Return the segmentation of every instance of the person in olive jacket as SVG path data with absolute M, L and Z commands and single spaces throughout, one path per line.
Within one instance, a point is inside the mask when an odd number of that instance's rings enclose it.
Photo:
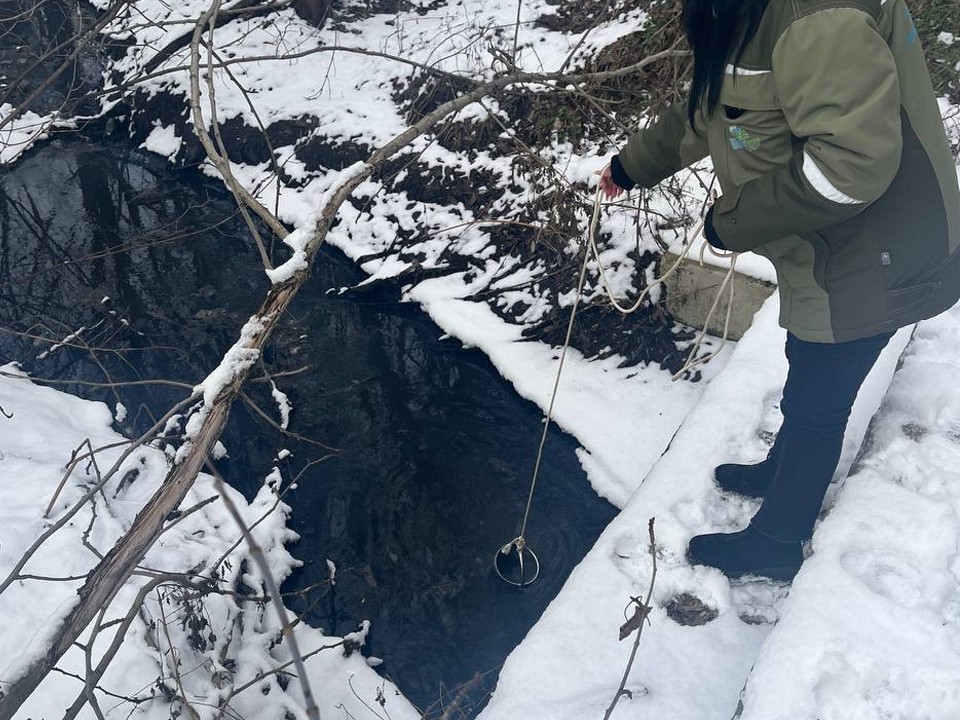
M 601 174 L 601 186 L 609 199 L 637 185 L 649 188 L 688 165 L 710 155 L 723 194 L 707 214 L 704 235 L 715 248 L 766 255 L 776 268 L 789 369 L 781 404 L 783 423 L 769 455 L 758 465 L 720 465 L 714 475 L 721 488 L 764 499 L 745 531 L 693 537 L 687 552 L 691 562 L 715 567 L 732 577 L 756 574 L 790 581 L 803 561 L 802 543 L 810 537 L 827 488 L 838 463 L 848 416 L 860 385 L 895 330 L 945 311 L 960 298 L 960 193 L 957 174 L 915 26 L 903 0 L 684 0 L 684 23 L 695 61 L 689 100 L 668 108 L 653 125 L 634 134 Z

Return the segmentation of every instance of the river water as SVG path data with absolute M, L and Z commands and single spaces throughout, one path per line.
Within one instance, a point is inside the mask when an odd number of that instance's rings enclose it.
M 615 511 L 592 492 L 575 456 L 576 442 L 559 432 L 551 435 L 527 537 L 544 564 L 540 581 L 520 591 L 498 581 L 491 565 L 496 549 L 517 534 L 543 417 L 535 407 L 519 398 L 483 355 L 446 338 L 418 308 L 379 297 L 345 300 L 328 291 L 360 281 L 362 275 L 341 254 L 327 249 L 264 356 L 262 372 L 308 369 L 276 381 L 294 406 L 289 427 L 304 439 L 283 436 L 246 404 L 237 402 L 223 440 L 230 456 L 219 463 L 228 480 L 251 496 L 274 466 L 298 486 L 286 496 L 293 509 L 290 525 L 302 537 L 290 550 L 306 564 L 285 583 L 286 592 L 318 585 L 287 600 L 312 623 L 335 635 L 354 631 L 361 619 L 373 622 L 365 653 L 385 660 L 380 670 L 431 718 L 456 703 L 456 717 L 472 717 L 495 683 L 497 669 L 554 596 Z M 163 385 L 130 386 L 115 390 L 76 383 L 165 379 L 194 384 L 215 365 L 267 287 L 246 230 L 221 186 L 193 171 L 173 171 L 163 160 L 126 147 L 121 141 L 51 142 L 0 174 L 0 361 L 18 360 L 36 377 L 68 379 L 67 391 L 128 408 L 123 426 L 129 433 L 182 397 L 182 391 Z M 250 385 L 250 401 L 278 420 L 267 384 Z M 47 354 L 51 338 L 61 338 L 84 327 L 75 345 Z M 336 586 L 326 585 L 329 558 L 340 569 Z M 280 449 L 290 450 L 290 458 L 276 461 Z

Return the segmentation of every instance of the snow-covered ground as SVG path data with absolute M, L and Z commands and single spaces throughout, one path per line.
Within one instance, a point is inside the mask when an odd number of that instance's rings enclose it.
M 778 421 L 776 405 L 785 370 L 774 298 L 742 341 L 706 367 L 704 383 L 672 383 L 667 372 L 654 367 L 621 368 L 618 357 L 589 361 L 577 352 L 569 358 L 554 418 L 582 443 L 581 460 L 596 491 L 623 509 L 507 664 L 484 720 L 599 718 L 614 694 L 630 648 L 616 639 L 630 597 L 645 593 L 653 563 L 647 551 L 647 519 L 656 516 L 658 576 L 650 619 L 628 690 L 614 717 L 730 718 L 745 680 L 743 717 L 753 720 L 952 720 L 960 715 L 960 579 L 958 503 L 960 397 L 950 384 L 960 361 L 960 311 L 921 324 L 872 433 L 873 445 L 814 537 L 813 554 L 788 597 L 767 585 L 731 586 L 719 573 L 686 565 L 682 550 L 693 533 L 744 525 L 755 505 L 717 494 L 709 470 L 720 461 L 758 459 Z M 235 18 L 216 30 L 223 57 L 265 56 L 216 75 L 218 116 L 254 125 L 317 115 L 311 137 L 347 140 L 372 149 L 405 129 L 408 120 L 390 94 L 395 81 L 409 78 L 410 67 L 366 55 L 321 50 L 339 44 L 402 57 L 482 80 L 512 47 L 515 0 L 464 0 L 452 7 L 414 1 L 412 11 L 366 18 L 358 34 L 332 29 L 317 31 L 288 10 L 253 19 Z M 357 190 L 364 207 L 346 206 L 328 240 L 354 259 L 390 250 L 400 230 L 431 230 L 415 248 L 421 268 L 435 268 L 449 251 L 476 260 L 470 271 L 426 280 L 408 289 L 405 298 L 420 303 L 444 331 L 485 352 L 522 395 L 547 408 L 559 353 L 542 343 L 520 342 L 522 328 L 468 297 L 480 288 L 508 288 L 537 276 L 518 256 L 495 254 L 479 218 L 463 205 L 417 202 L 370 179 Z M 190 639 L 190 602 L 170 589 L 164 604 L 151 595 L 102 684 L 123 694 L 177 693 L 172 644 L 177 649 L 186 692 L 206 714 L 215 699 L 284 659 L 271 609 L 232 595 L 212 596 L 200 614 L 208 623 Z M 11 377 L 0 377 L 0 405 L 12 419 L 2 417 L 0 570 L 3 576 L 48 522 L 42 515 L 72 451 L 88 438 L 95 447 L 118 443 L 108 410 Z M 115 481 L 21 571 L 33 575 L 82 576 L 110 545 L 163 477 L 167 459 L 161 449 L 144 449 L 125 461 L 140 470 L 135 482 Z M 237 534 L 220 503 L 212 503 L 172 527 L 144 563 L 169 574 L 219 566 L 226 583 L 263 590 L 242 544 L 222 563 Z M 416 717 L 416 712 L 355 653 L 346 658 L 335 648 L 308 660 L 324 717 Z M 298 142 L 272 149 L 290 183 L 275 183 L 271 164 L 233 165 L 234 175 L 287 223 L 303 227 L 342 174 L 303 163 Z M 44 624 L 68 608 L 79 581 L 19 580 L 0 595 L 0 646 L 25 649 L 0 670 L 0 681 L 11 681 L 42 642 Z M 639 26 L 642 14 L 631 10 L 586 36 L 552 31 L 528 22 L 555 9 L 548 0 L 523 3 L 518 65 L 532 71 L 557 69 L 571 53 L 585 59 Z M 130 78 L 192 18 L 207 8 L 207 0 L 143 0 L 113 31 L 136 42 L 113 69 Z M 425 136 L 409 148 L 425 165 L 503 182 L 503 195 L 489 211 L 505 213 L 530 197 L 530 188 L 512 183 L 513 167 L 502 156 L 453 152 Z M 892 343 L 858 399 L 838 477 L 849 468 L 910 334 L 906 330 Z M 292 567 L 275 480 L 268 479 L 252 505 L 234 497 L 251 519 L 272 511 L 256 530 L 280 578 Z M 297 682 L 281 685 L 272 674 L 230 703 L 241 717 L 303 717 Z M 627 212 L 613 211 L 603 221 L 610 238 L 604 254 L 619 293 L 635 274 L 633 221 Z M 544 155 L 567 182 L 584 183 L 603 163 L 599 143 L 576 151 L 559 139 Z M 81 690 L 75 678 L 54 674 L 17 717 L 53 717 Z M 718 614 L 705 626 L 687 627 L 667 616 L 671 601 L 686 593 Z M 175 160 L 185 144 L 176 126 L 156 123 L 143 146 Z M 53 520 L 84 493 L 98 470 L 83 464 L 74 471 L 54 510 Z M 393 277 L 411 264 L 388 252 L 363 266 L 372 277 Z M 115 598 L 105 617 L 124 616 L 149 577 L 137 576 Z M 180 69 L 145 83 L 147 92 L 187 93 L 187 73 Z M 503 291 L 511 303 L 526 305 L 528 322 L 545 312 L 544 299 L 531 291 Z M 298 625 L 297 636 L 305 650 L 340 642 Z M 216 494 L 210 478 L 201 477 L 187 501 L 188 507 Z M 467 122 L 503 116 L 495 103 L 463 115 Z M 65 671 L 83 674 L 84 653 L 76 648 L 65 658 Z M 128 715 L 130 703 L 100 697 L 109 716 Z M 142 703 L 134 713 L 167 717 L 163 703 Z M 159 66 L 171 68 L 188 61 L 183 49 Z M 123 448 L 98 455 L 100 467 L 108 466 Z M 297 60 L 265 59 L 281 52 L 304 54 Z M 29 143 L 29 123 L 13 128 Z M 768 274 L 760 260 L 751 274 Z M 109 644 L 109 627 L 95 647 Z M 97 522 L 86 532 L 95 505 Z
M 624 699 L 614 717 L 669 717 L 681 720 L 730 720 L 738 694 L 777 613 L 781 595 L 765 584 L 733 586 L 717 570 L 689 566 L 685 558 L 686 543 L 695 534 L 743 528 L 757 507 L 756 502 L 721 494 L 712 481 L 712 469 L 722 462 L 753 462 L 762 458 L 779 423 L 777 404 L 787 369 L 782 350 L 785 334 L 776 324 L 778 305 L 776 295 L 768 301 L 718 377 L 713 380 L 696 408 L 687 418 L 669 448 L 622 511 L 571 576 L 563 590 L 505 666 L 493 699 L 481 717 L 485 720 L 532 717 L 555 720 L 602 716 L 614 695 L 630 651 L 630 642 L 618 642 L 618 631 L 631 597 L 646 593 L 653 567 L 648 548 L 647 520 L 654 517 L 657 546 L 657 575 L 649 626 L 644 631 L 639 659 L 627 685 L 633 699 Z M 838 476 L 842 476 L 851 463 L 871 417 L 878 406 L 910 331 L 901 331 L 886 350 L 861 390 L 850 423 Z M 668 617 L 667 607 L 680 596 L 694 596 L 717 615 L 703 626 L 687 627 Z
M 0 122 L 4 122 L 4 127 L 0 128 L 0 164 L 11 162 L 24 153 L 38 141 L 46 137 L 49 129 L 53 123 L 53 117 L 42 117 L 32 112 L 22 113 L 12 120 L 6 121 L 14 108 L 8 103 L 0 106 Z
M 172 521 L 141 564 L 142 571 L 124 585 L 105 611 L 92 650 L 94 668 L 113 640 L 117 621 L 133 614 L 129 632 L 98 685 L 97 700 L 107 717 L 169 718 L 174 711 L 190 716 L 175 698 L 181 693 L 177 682 L 201 717 L 206 718 L 234 691 L 250 682 L 250 688 L 231 697 L 228 704 L 236 716 L 283 719 L 287 710 L 300 718 L 303 700 L 296 680 L 286 676 L 283 683 L 274 671 L 290 660 L 288 644 L 281 643 L 274 608 L 258 599 L 266 594 L 263 580 L 209 476 L 201 475 L 181 507 L 196 510 Z M 126 529 L 166 475 L 170 458 L 158 447 L 131 448 L 131 442 L 111 429 L 114 418 L 108 407 L 33 384 L 13 365 L 0 367 L 0 459 L 0 583 L 14 578 L 0 595 L 0 694 L 46 646 L 48 629 L 74 605 L 85 575 Z M 360 651 L 345 658 L 341 640 L 301 624 L 295 630 L 323 717 L 339 717 L 344 711 L 361 718 L 366 704 L 384 698 L 383 709 L 396 718 L 416 718 L 419 714 L 368 666 Z M 248 504 L 238 491 L 228 491 L 265 554 L 274 577 L 280 582 L 297 563 L 283 545 L 296 537 L 285 527 L 289 508 L 280 501 L 280 471 L 267 476 L 258 495 Z M 84 691 L 85 653 L 75 645 L 20 710 L 16 718 L 57 718 Z M 22 568 L 14 567 L 26 551 L 100 482 L 109 469 L 122 459 L 118 472 L 58 532 L 53 533 Z M 222 591 L 197 595 L 204 578 Z M 353 642 L 362 643 L 366 630 L 359 627 Z M 97 718 L 88 705 L 79 718 Z M 69 466 L 73 468 L 62 489 L 57 489 Z M 93 459 L 83 455 L 93 449 L 98 451 Z M 89 643 L 89 631 L 80 642 Z
M 960 365 L 960 306 L 918 325 L 873 425 L 866 451 L 813 540 L 813 553 L 796 579 L 779 621 L 757 657 L 744 697 L 743 720 L 873 720 L 878 718 L 949 720 L 960 717 L 960 386 L 955 382 Z

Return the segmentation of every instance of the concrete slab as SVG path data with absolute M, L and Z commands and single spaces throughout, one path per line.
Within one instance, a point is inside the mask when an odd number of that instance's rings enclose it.
M 702 330 L 710 309 L 722 285 L 727 270 L 709 265 L 701 265 L 697 259 L 685 258 L 675 273 L 665 281 L 665 301 L 667 309 L 678 321 Z M 774 284 L 736 272 L 732 280 L 736 285 L 734 302 L 727 337 L 732 340 L 739 340 L 750 326 L 756 313 L 765 301 L 777 289 Z M 712 320 L 706 329 L 710 333 L 718 336 L 722 335 L 728 302 L 729 287 L 720 302 Z M 661 273 L 678 259 L 676 255 L 666 252 L 661 261 Z

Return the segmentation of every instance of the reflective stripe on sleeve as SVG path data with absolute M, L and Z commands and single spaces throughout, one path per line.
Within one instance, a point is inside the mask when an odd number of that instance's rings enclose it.
M 826 177 L 809 154 L 804 150 L 804 158 L 803 171 L 806 178 L 813 188 L 822 196 L 827 199 L 840 204 L 861 204 L 865 202 L 851 197 L 847 195 L 834 186 L 832 182 Z
M 772 70 L 754 70 L 748 69 L 731 64 L 727 64 L 725 68 L 725 72 L 727 75 L 746 76 L 753 76 L 770 74 Z

